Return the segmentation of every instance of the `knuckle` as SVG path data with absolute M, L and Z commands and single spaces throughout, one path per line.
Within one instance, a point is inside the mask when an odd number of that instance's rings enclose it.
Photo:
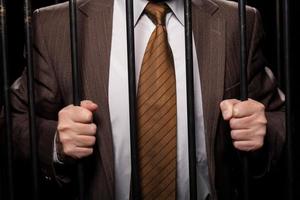
M 253 103 L 252 101 L 252 105 L 255 110 L 259 112 L 263 112 L 265 109 L 265 108 L 264 104 L 260 103 L 261 102 L 254 101 Z
M 57 127 L 57 129 L 60 135 L 64 135 L 62 134 L 60 134 L 68 130 L 69 128 L 69 126 L 65 123 L 59 123 Z
M 222 101 L 221 101 L 219 106 L 220 106 L 221 109 L 224 109 L 226 106 L 226 101 L 228 100 L 224 100 Z
M 61 110 L 60 110 L 58 114 L 59 119 L 60 118 L 63 118 L 66 114 L 66 108 L 65 108 Z
M 258 103 L 258 109 L 262 111 L 266 110 L 265 109 L 265 105 L 259 102 Z
M 84 119 L 85 117 L 87 121 L 92 121 L 93 115 L 90 111 L 83 110 Z
M 227 99 L 225 99 L 221 101 L 220 105 L 226 105 L 226 102 L 227 104 L 229 100 Z
M 57 130 L 60 135 L 62 131 L 63 132 L 65 128 L 64 128 L 63 124 L 59 123 L 58 122 Z
M 232 99 L 227 99 L 223 100 L 220 104 L 221 109 L 225 109 L 229 108 L 232 104 Z
M 265 116 L 264 115 L 261 119 L 261 123 L 265 125 L 266 123 L 267 125 L 267 120 Z
M 66 145 L 64 145 L 63 148 L 63 153 L 68 156 L 72 156 L 73 155 L 73 151 L 71 147 Z
M 82 100 L 80 103 L 81 106 L 85 105 L 87 102 L 87 100 Z
M 60 115 L 64 115 L 69 113 L 70 111 L 74 106 L 73 105 L 69 105 L 65 107 L 60 110 L 58 114 Z
M 59 137 L 61 143 L 65 145 L 70 143 L 71 142 L 71 138 L 68 136 L 64 134 L 61 134 Z
M 64 108 L 58 112 L 58 117 L 59 121 L 63 120 L 64 119 L 69 119 L 73 114 L 74 110 L 74 106 L 70 105 L 71 106 L 68 106 Z
M 96 133 L 97 129 L 97 125 L 93 123 L 90 125 L 90 126 L 92 133 Z
M 261 125 L 264 126 L 267 124 L 267 120 L 265 116 L 263 115 L 259 116 L 261 117 L 256 118 L 256 123 Z

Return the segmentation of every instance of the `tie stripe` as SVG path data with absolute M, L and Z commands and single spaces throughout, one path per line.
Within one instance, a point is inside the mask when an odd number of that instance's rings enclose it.
M 166 84 L 163 86 L 159 86 L 161 87 L 156 88 L 154 84 L 150 85 L 151 83 L 151 82 L 146 86 L 146 84 L 144 86 L 148 88 L 143 89 L 145 90 L 141 90 L 141 94 L 145 94 L 142 96 L 145 98 L 141 98 L 141 104 L 137 105 L 140 107 L 146 103 L 149 105 L 150 104 L 152 105 L 157 102 L 156 100 L 164 97 L 164 94 L 173 88 L 173 84 L 175 84 L 175 81 L 170 81 L 171 77 L 166 75 L 168 77 L 158 77 L 164 80 L 159 83 Z M 143 110 L 141 107 L 141 115 Z M 149 94 L 146 96 L 147 92 Z M 175 93 L 171 95 L 176 95 Z M 142 107 L 146 108 L 145 106 Z M 159 105 L 158 103 L 157 105 Z M 153 96 L 155 97 L 152 97 Z
M 147 76 L 145 77 L 151 78 L 151 75 L 156 72 L 157 68 L 161 66 L 163 63 L 164 65 L 165 60 L 161 60 L 161 58 L 166 56 L 168 54 L 165 52 L 160 52 L 158 56 L 154 59 L 153 60 L 151 63 L 144 63 L 145 67 L 148 67 L 147 70 L 143 71 L 143 72 L 140 77 Z M 148 65 L 150 66 L 145 66 Z M 151 66 L 153 67 L 150 67 Z
M 174 113 L 174 108 L 168 110 L 168 113 L 165 113 L 161 114 L 163 111 L 159 113 L 158 114 L 157 116 L 153 116 L 154 114 L 149 118 L 145 119 L 148 120 L 140 127 L 144 129 L 144 130 L 143 134 L 140 135 L 141 139 L 144 135 L 151 133 L 155 132 L 153 131 L 158 131 L 163 128 L 163 127 L 168 125 L 169 119 L 170 121 L 173 120 L 169 118 L 175 118 L 176 115 Z M 153 117 L 160 118 L 158 119 L 163 119 L 167 118 L 168 120 L 166 121 L 165 119 L 164 121 L 160 120 L 156 125 L 157 126 L 153 126 L 150 121 Z M 170 122 L 171 123 L 175 121 Z M 173 107 L 175 106 L 174 104 Z M 143 139 L 145 139 L 144 137 Z
M 137 101 L 138 113 L 138 138 L 139 160 L 139 166 L 141 182 L 142 199 L 170 199 L 168 198 L 176 199 L 176 175 L 177 171 L 176 166 L 177 146 L 176 148 L 177 138 L 177 123 L 176 96 L 176 86 L 174 66 L 172 53 L 168 41 L 166 29 L 164 25 L 166 13 L 171 10 L 164 4 L 158 4 L 150 3 L 145 7 L 145 12 L 148 16 L 156 25 L 156 27 L 149 40 L 145 52 L 141 69 L 138 87 L 138 97 Z
M 140 137 L 142 137 L 149 132 L 150 128 L 153 126 L 151 126 L 151 122 L 150 120 L 154 117 L 161 119 L 159 118 L 169 117 L 164 115 L 166 115 L 170 112 L 174 114 L 175 115 L 173 110 L 170 109 L 174 109 L 174 108 L 176 105 L 176 97 L 171 97 L 170 100 L 163 105 L 161 109 L 162 109 L 161 112 L 157 113 L 152 111 L 149 116 L 147 116 L 143 119 L 144 116 L 140 116 L 140 120 L 144 120 L 143 126 L 140 127 L 143 128 L 145 130 L 143 134 L 140 135 Z M 158 126 L 159 124 L 160 123 L 162 123 L 162 127 L 160 127 L 158 128 L 163 128 L 165 126 L 166 126 L 169 121 L 165 121 L 165 122 L 166 123 L 160 122 L 157 125 Z M 151 127 L 149 128 L 147 130 L 147 125 Z M 171 101 L 175 101 L 175 103 L 172 103 Z M 171 103 L 167 104 L 169 101 Z M 158 114 L 155 116 L 153 115 Z M 172 117 L 171 119 L 168 120 L 172 120 Z

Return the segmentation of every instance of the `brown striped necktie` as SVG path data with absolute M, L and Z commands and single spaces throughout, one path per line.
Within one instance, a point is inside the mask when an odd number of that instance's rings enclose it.
M 156 26 L 148 42 L 145 52 L 141 69 L 138 87 L 138 137 L 139 159 L 139 169 L 141 180 L 141 193 L 142 199 L 176 199 L 176 157 L 177 153 L 176 146 L 177 123 L 176 104 L 176 86 L 174 66 L 172 52 L 169 45 L 167 35 L 165 24 L 166 14 L 171 11 L 165 3 L 148 3 L 145 9 L 145 13 L 153 22 Z

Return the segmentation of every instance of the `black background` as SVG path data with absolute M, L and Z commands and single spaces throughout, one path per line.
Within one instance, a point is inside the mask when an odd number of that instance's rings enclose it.
M 294 190 L 294 199 L 300 199 L 300 192 L 297 191 L 300 189 L 298 166 L 299 151 L 297 151 L 297 147 L 300 143 L 298 141 L 299 137 L 298 134 L 300 128 L 296 124 L 300 121 L 296 114 L 299 109 L 297 93 L 299 91 L 299 84 L 296 80 L 299 75 L 297 69 L 299 65 L 297 48 L 298 46 L 298 33 L 296 30 L 298 25 L 297 20 L 299 10 L 296 0 L 292 0 L 291 3 L 291 54 L 291 75 L 293 116 L 293 135 L 292 139 L 293 145 L 293 151 L 294 165 L 293 163 L 294 182 L 293 186 Z M 19 0 L 8 0 L 7 14 L 8 16 L 8 37 L 10 77 L 11 83 L 19 76 L 25 66 L 24 53 L 23 9 L 23 3 Z M 257 8 L 261 13 L 266 34 L 264 49 L 267 58 L 269 62 L 269 66 L 277 77 L 280 77 L 278 73 L 281 69 L 281 76 L 284 77 L 282 67 L 278 68 L 281 64 L 277 64 L 276 47 L 276 0 L 248 0 L 248 4 Z M 278 168 L 273 171 L 269 176 L 259 181 L 255 180 L 251 181 L 251 199 L 286 199 L 286 190 L 287 186 L 286 181 L 286 158 L 284 154 Z M 17 199 L 31 199 L 31 191 L 30 187 L 31 181 L 27 163 L 14 163 L 15 169 L 15 192 Z M 41 180 L 42 195 L 44 199 L 68 199 L 63 196 L 58 188 L 52 184 Z M 5 171 L 3 165 L 3 161 L 1 158 L 0 163 L 1 170 L 0 183 L 0 199 L 6 199 L 6 190 Z M 34 9 L 56 3 L 52 0 L 33 0 L 33 7 Z M 284 87 L 286 81 L 282 78 L 281 85 L 282 90 L 285 91 Z

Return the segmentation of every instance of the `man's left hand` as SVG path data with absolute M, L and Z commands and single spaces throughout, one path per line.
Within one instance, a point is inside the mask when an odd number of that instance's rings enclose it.
M 265 108 L 263 104 L 254 100 L 250 99 L 246 101 L 242 101 L 235 99 L 229 99 L 221 102 L 220 105 L 221 110 L 224 120 L 229 121 L 231 129 L 231 139 L 232 137 L 234 147 L 239 150 L 244 151 L 254 151 L 260 149 L 264 144 L 264 138 L 266 134 L 266 130 L 267 120 L 265 114 Z

